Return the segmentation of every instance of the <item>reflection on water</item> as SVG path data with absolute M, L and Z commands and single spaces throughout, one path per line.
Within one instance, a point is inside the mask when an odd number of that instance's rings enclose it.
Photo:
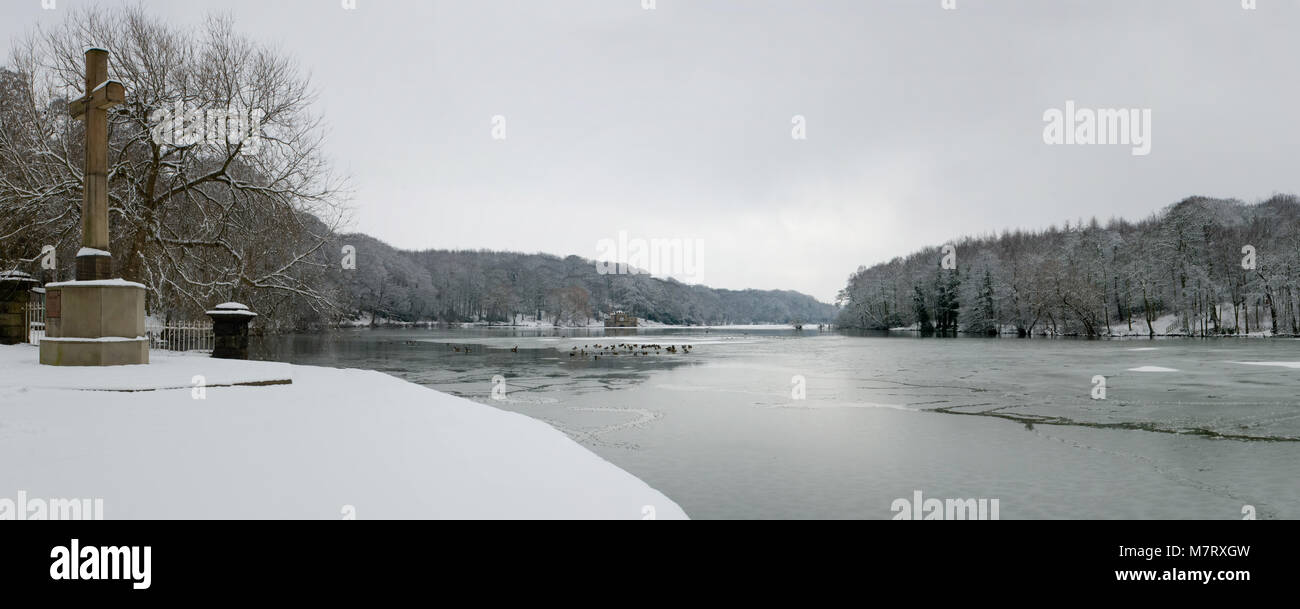
M 1242 504 L 1254 505 L 1260 517 L 1300 517 L 1294 465 L 1300 456 L 1300 408 L 1295 401 L 1300 343 L 1290 340 L 1084 340 L 937 338 L 783 330 L 640 329 L 634 336 L 608 336 L 601 329 L 527 330 L 510 329 L 404 330 L 381 329 L 261 338 L 253 342 L 254 357 L 314 365 L 369 368 L 544 421 L 669 495 L 696 518 L 889 518 L 891 501 L 921 489 L 927 497 L 1000 497 L 1002 518 L 1240 518 Z M 1092 378 L 1106 376 L 1107 400 L 1091 400 Z M 493 376 L 506 378 L 505 400 L 491 400 Z M 791 397 L 801 378 L 807 399 Z

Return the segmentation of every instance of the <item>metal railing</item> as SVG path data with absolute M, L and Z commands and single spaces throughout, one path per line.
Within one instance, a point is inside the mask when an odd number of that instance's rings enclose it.
M 40 340 L 44 338 L 46 329 L 45 318 L 45 304 L 29 303 L 25 307 L 25 316 L 27 331 L 27 342 L 34 344 L 39 344 Z
M 151 349 L 178 351 L 212 351 L 215 342 L 212 322 L 206 321 L 159 323 L 148 321 L 146 325 L 146 332 Z M 26 328 L 28 328 L 27 341 L 32 344 L 39 344 L 46 334 L 45 304 L 29 303 L 25 307 Z
M 214 347 L 214 341 L 213 326 L 211 322 L 201 321 L 193 322 L 173 322 L 165 324 L 146 323 L 146 331 L 150 344 L 150 349 L 155 349 L 175 351 L 211 351 Z

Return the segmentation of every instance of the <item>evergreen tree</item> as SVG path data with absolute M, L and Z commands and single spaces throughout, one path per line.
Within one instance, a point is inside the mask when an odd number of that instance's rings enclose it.
M 984 276 L 977 296 L 974 309 L 966 328 L 967 332 L 996 336 L 999 329 L 992 275 L 989 269 L 985 268 Z
M 923 334 L 932 334 L 934 331 L 934 326 L 932 322 L 926 304 L 926 299 L 924 294 L 919 287 L 914 287 L 913 304 L 914 313 L 916 317 L 920 329 Z

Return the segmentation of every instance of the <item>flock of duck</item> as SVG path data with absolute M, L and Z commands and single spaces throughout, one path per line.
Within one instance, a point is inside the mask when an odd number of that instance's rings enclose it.
M 462 348 L 462 347 L 454 345 L 451 343 L 447 343 L 447 346 L 452 347 L 453 350 L 458 353 L 463 352 L 467 354 L 472 353 L 471 348 L 467 345 Z M 518 353 L 518 346 L 516 345 L 510 351 L 514 353 Z M 408 341 L 408 344 L 412 343 L 412 341 Z
M 620 343 L 607 345 L 595 344 L 589 344 L 582 347 L 574 346 L 569 354 L 570 358 L 581 357 L 586 360 L 590 355 L 594 362 L 603 356 L 608 357 L 623 355 L 640 356 L 650 356 L 664 353 L 675 354 L 687 354 L 691 353 L 692 345 L 686 345 L 669 345 L 665 347 L 658 344 L 640 344 Z M 447 343 L 455 352 L 468 354 L 472 353 L 471 347 L 467 345 L 463 346 Z M 518 353 L 518 345 L 509 350 L 514 353 Z M 415 341 L 407 341 L 409 345 Z M 589 354 L 588 349 L 592 350 Z
M 589 355 L 587 349 L 592 349 L 590 356 L 597 362 L 602 356 L 609 357 L 622 355 L 641 356 L 658 355 L 665 352 L 672 354 L 690 354 L 691 345 L 682 345 L 680 349 L 675 345 L 662 346 L 658 344 L 635 344 L 621 343 L 604 345 L 598 344 L 584 345 L 581 349 L 577 346 L 573 347 L 569 354 L 570 358 L 581 357 L 585 360 Z

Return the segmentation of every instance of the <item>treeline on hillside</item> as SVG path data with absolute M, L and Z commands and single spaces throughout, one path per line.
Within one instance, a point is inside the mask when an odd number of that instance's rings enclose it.
M 354 234 L 337 237 L 335 253 L 350 245 L 356 252 L 355 268 L 330 273 L 342 307 L 352 313 L 400 321 L 417 321 L 514 323 L 527 317 L 559 325 L 584 325 L 621 310 L 645 319 L 668 324 L 731 324 L 803 322 L 828 323 L 834 319 L 836 307 L 793 291 L 735 290 L 716 289 L 637 274 L 598 274 L 594 261 L 574 256 L 563 258 L 551 255 L 485 251 L 405 251 L 396 249 L 366 235 Z
M 944 269 L 942 247 L 933 247 L 855 272 L 838 298 L 843 305 L 838 320 L 841 326 L 869 329 L 913 327 L 925 332 L 1014 333 L 1022 336 L 1039 334 L 1093 336 L 1162 333 L 1158 320 L 1172 315 L 1175 323 L 1165 332 L 1201 336 L 1248 333 L 1297 334 L 1300 324 L 1300 202 L 1294 195 L 1279 195 L 1252 206 L 1236 200 L 1190 197 L 1138 223 L 1115 219 L 1103 226 L 1095 220 L 1037 232 L 1009 231 L 998 236 L 968 237 L 955 242 L 956 269 Z

